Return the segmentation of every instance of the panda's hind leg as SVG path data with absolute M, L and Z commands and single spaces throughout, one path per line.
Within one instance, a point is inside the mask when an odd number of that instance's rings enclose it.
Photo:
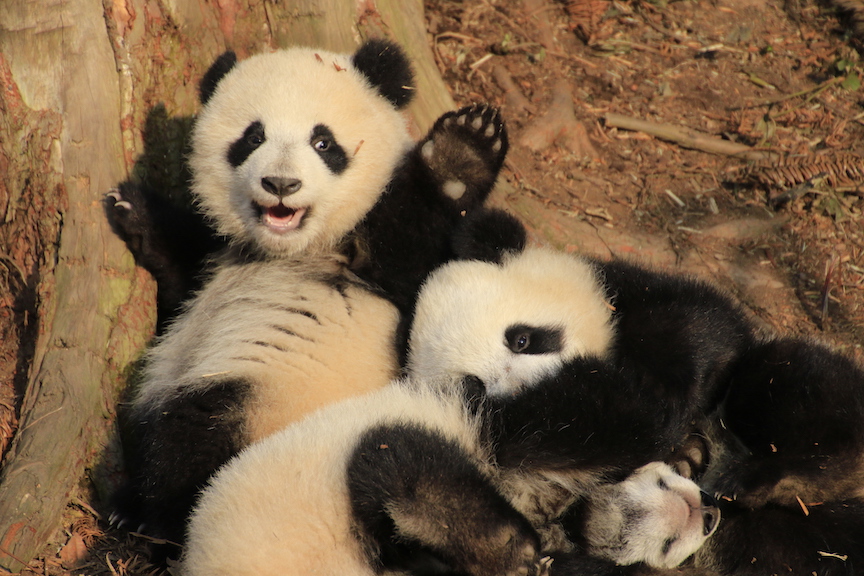
M 438 183 L 442 193 L 466 209 L 478 206 L 483 203 L 495 184 L 508 148 L 508 140 L 505 125 L 498 110 L 487 105 L 474 105 L 446 113 L 439 118 L 420 145 L 420 157 Z
M 525 576 L 539 573 L 538 537 L 527 521 L 496 491 L 470 458 L 458 444 L 424 427 L 407 424 L 377 426 L 366 433 L 355 450 L 348 467 L 349 492 L 359 533 L 372 562 L 386 569 L 407 570 L 414 574 L 460 573 L 475 576 Z
M 215 383 L 200 390 L 187 392 L 139 416 L 140 454 L 139 469 L 132 471 L 137 481 L 141 500 L 143 529 L 148 535 L 180 544 L 184 541 L 186 522 L 200 491 L 215 471 L 240 451 L 242 444 L 243 407 L 248 396 L 249 383 L 237 380 Z

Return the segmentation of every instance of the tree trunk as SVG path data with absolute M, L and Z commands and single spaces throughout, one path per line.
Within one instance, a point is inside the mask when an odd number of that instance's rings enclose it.
M 187 176 L 182 156 L 196 106 L 198 80 L 217 54 L 230 47 L 242 57 L 275 46 L 305 44 L 351 52 L 362 38 L 385 35 L 403 44 L 414 62 L 419 92 L 410 110 L 418 136 L 442 112 L 453 107 L 427 45 L 421 0 L 326 0 L 221 0 L 209 3 L 192 0 L 3 0 L 0 5 L 0 281 L 0 334 L 18 346 L 1 348 L 0 390 L 14 393 L 16 409 L 0 420 L 0 451 L 11 436 L 0 470 L 0 567 L 16 573 L 57 534 L 63 509 L 83 479 L 110 484 L 112 476 L 111 442 L 116 404 L 132 365 L 153 332 L 154 287 L 109 228 L 100 202 L 105 192 L 134 173 L 181 195 Z M 17 420 L 14 437 L 8 433 Z

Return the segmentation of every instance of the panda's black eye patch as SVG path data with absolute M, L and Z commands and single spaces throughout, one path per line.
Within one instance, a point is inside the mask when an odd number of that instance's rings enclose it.
M 348 157 L 345 151 L 336 140 L 331 130 L 326 126 L 322 124 L 318 124 L 313 129 L 310 139 L 310 144 L 322 159 L 330 171 L 335 174 L 340 174 L 347 168 L 349 161 Z
M 563 348 L 563 337 L 561 329 L 546 327 L 536 327 L 525 325 L 514 325 L 505 330 L 505 345 L 513 352 L 519 354 L 547 354 L 560 352 Z
M 266 141 L 264 126 L 260 121 L 255 121 L 248 126 L 241 137 L 230 145 L 228 152 L 227 157 L 229 163 L 232 167 L 236 168 L 243 164 L 254 151 Z
M 661 551 L 664 556 L 668 554 L 671 549 L 672 545 L 677 541 L 677 538 L 669 538 L 664 541 L 663 546 Z

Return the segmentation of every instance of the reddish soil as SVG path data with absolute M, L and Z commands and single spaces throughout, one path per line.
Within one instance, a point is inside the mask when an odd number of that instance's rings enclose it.
M 788 13 L 779 3 L 762 0 L 720 0 L 716 2 L 612 2 L 604 0 L 493 2 L 489 0 L 428 1 L 428 30 L 440 69 L 458 104 L 487 100 L 500 106 L 509 124 L 512 145 L 500 202 L 521 213 L 546 239 L 578 251 L 631 257 L 713 279 L 737 295 L 767 328 L 815 336 L 860 356 L 864 335 L 864 234 L 862 227 L 864 157 L 858 156 L 864 125 L 857 61 L 861 43 L 847 31 L 837 11 L 811 4 Z M 605 116 L 609 113 L 698 132 L 714 141 L 732 142 L 773 152 L 772 158 L 758 161 L 695 150 L 639 132 L 609 126 Z M 526 197 L 546 208 L 534 211 Z

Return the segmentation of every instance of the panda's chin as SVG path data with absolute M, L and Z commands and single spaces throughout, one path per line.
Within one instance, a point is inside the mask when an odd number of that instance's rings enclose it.
M 272 207 L 260 207 L 261 222 L 268 230 L 277 234 L 284 234 L 294 230 L 300 227 L 307 212 L 306 208 L 290 208 L 280 204 Z

